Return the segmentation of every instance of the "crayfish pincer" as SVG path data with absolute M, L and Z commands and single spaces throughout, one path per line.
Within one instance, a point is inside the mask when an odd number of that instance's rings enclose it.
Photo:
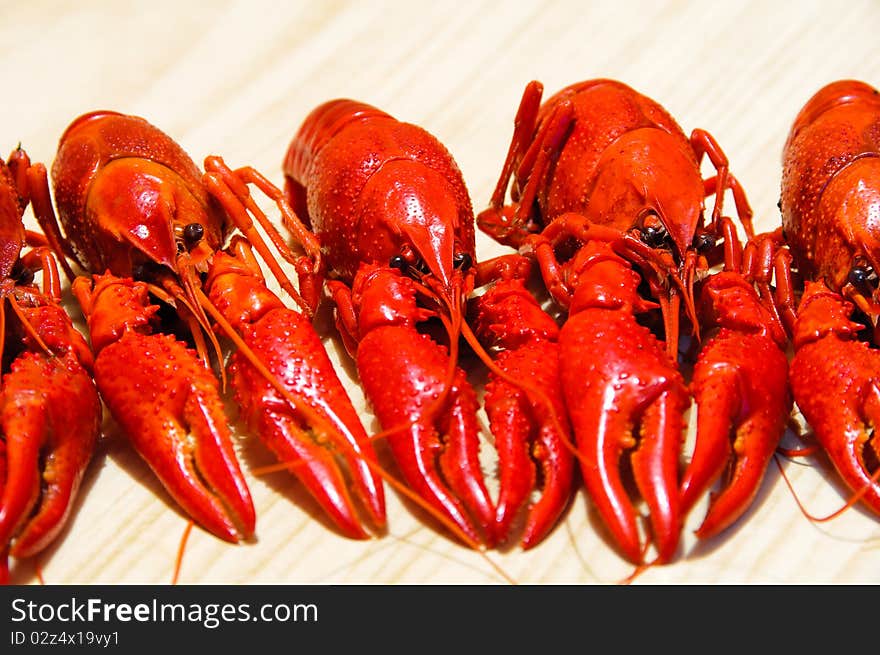
M 93 359 L 89 346 L 61 305 L 61 288 L 56 261 L 40 235 L 26 231 L 21 220 L 28 198 L 25 170 L 30 164 L 25 153 L 19 148 L 10 158 L 10 167 L 0 160 L 0 360 L 2 364 L 2 384 L 0 388 L 0 583 L 8 580 L 7 555 L 25 559 L 43 550 L 58 536 L 70 516 L 79 487 L 94 450 L 100 430 L 101 406 L 91 374 Z M 36 272 L 42 273 L 42 288 L 31 281 Z M 35 247 L 22 251 L 32 241 Z
M 590 223 L 582 215 L 570 213 L 560 216 L 546 231 L 526 238 L 522 250 L 563 270 L 568 285 L 568 316 L 559 333 L 560 372 L 565 404 L 574 434 L 585 485 L 599 513 L 624 555 L 632 562 L 641 563 L 645 552 L 637 519 L 637 513 L 620 470 L 621 459 L 626 456 L 630 460 L 634 481 L 649 510 L 652 537 L 660 562 L 670 561 L 676 550 L 683 524 L 678 491 L 679 456 L 685 429 L 684 414 L 691 400 L 675 360 L 669 356 L 663 343 L 646 327 L 639 323 L 636 316 L 656 309 L 657 305 L 641 296 L 641 277 L 629 260 L 617 251 L 627 253 L 625 237 L 619 231 Z M 582 245 L 562 266 L 555 259 L 556 238 L 568 239 L 573 234 Z
M 246 420 L 305 484 L 348 536 L 367 536 L 345 489 L 345 476 L 334 470 L 335 454 L 317 452 L 325 446 L 356 449 L 358 458 L 373 458 L 372 448 L 343 389 L 307 318 L 293 317 L 266 285 L 250 249 L 256 249 L 284 291 L 300 304 L 303 300 L 280 266 L 277 255 L 294 265 L 301 264 L 249 193 L 252 184 L 275 201 L 278 211 L 296 220 L 281 191 L 250 167 L 230 170 L 219 157 L 207 157 L 203 174 L 178 143 L 142 118 L 101 110 L 77 118 L 62 135 L 51 173 L 58 216 L 52 206 L 45 167 L 36 164 L 27 171 L 37 218 L 57 252 L 78 264 L 87 273 L 74 281 L 74 290 L 87 317 L 96 357 L 95 380 L 110 413 L 174 498 L 197 523 L 219 537 L 233 542 L 253 536 L 256 514 L 245 479 L 237 461 L 228 418 L 224 415 L 219 384 L 211 368 L 214 353 L 225 380 L 224 353 L 218 337 L 224 337 L 235 346 L 232 381 Z M 381 482 L 364 466 L 348 466 L 372 522 L 379 529 L 385 524 Z M 315 244 L 302 235 L 308 261 L 321 262 Z M 296 359 L 296 365 L 273 355 L 273 347 Z M 269 247 L 255 224 L 262 226 L 275 247 Z M 255 413 L 267 413 L 263 420 L 252 420 Z M 299 384 L 301 379 L 311 379 L 313 386 Z
M 423 128 L 396 119 L 374 107 L 354 100 L 338 99 L 319 105 L 304 121 L 290 145 L 284 163 L 289 203 L 308 221 L 322 247 L 326 266 L 306 287 L 317 288 L 325 275 L 336 306 L 336 323 L 346 347 L 357 362 L 359 376 L 397 464 L 409 487 L 418 493 L 422 503 L 463 541 L 493 545 L 508 538 L 515 514 L 527 504 L 528 494 L 519 490 L 536 482 L 535 468 L 547 465 L 545 455 L 532 459 L 528 435 L 520 440 L 521 457 L 510 448 L 499 451 L 502 507 L 492 502 L 480 464 L 476 396 L 459 364 L 459 340 L 463 336 L 483 360 L 517 389 L 523 384 L 510 376 L 522 374 L 497 367 L 476 339 L 464 317 L 466 300 L 473 290 L 478 266 L 475 253 L 473 209 L 460 171 L 446 148 Z M 514 412 L 517 417 L 492 423 L 519 429 L 523 422 L 553 422 L 552 401 L 538 393 L 520 402 L 501 393 L 487 397 L 487 412 Z M 532 504 L 534 532 L 528 531 L 527 544 L 533 544 L 551 528 L 571 493 L 562 467 L 558 486 L 542 504 Z M 448 338 L 429 336 L 426 324 L 442 325 Z M 544 411 L 533 416 L 521 409 L 532 402 L 542 403 Z M 518 441 L 510 435 L 501 441 Z

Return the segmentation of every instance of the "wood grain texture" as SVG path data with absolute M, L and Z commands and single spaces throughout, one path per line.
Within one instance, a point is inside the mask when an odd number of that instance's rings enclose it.
M 0 111 L 0 147 L 7 152 L 21 142 L 35 160 L 51 162 L 61 131 L 81 112 L 102 108 L 141 115 L 174 137 L 198 161 L 218 153 L 234 166 L 251 164 L 280 184 L 282 156 L 299 123 L 315 105 L 340 95 L 362 100 L 433 132 L 458 159 L 476 209 L 486 206 L 510 139 L 513 118 L 524 84 L 540 79 L 549 93 L 578 80 L 599 77 L 618 78 L 662 103 L 688 132 L 697 126 L 710 130 L 724 148 L 755 209 L 758 227 L 777 225 L 781 151 L 790 123 L 805 100 L 822 85 L 842 76 L 880 85 L 880 4 L 867 0 L 839 4 L 820 1 L 770 2 L 759 0 L 637 2 L 614 0 L 589 2 L 533 0 L 466 2 L 257 2 L 250 0 L 215 2 L 44 2 L 4 2 L 0 8 L 0 55 L 4 93 Z M 284 473 L 259 478 L 247 473 L 258 512 L 257 541 L 236 548 L 194 529 L 180 574 L 182 583 L 506 583 L 493 564 L 519 583 L 615 583 L 632 571 L 608 544 L 582 491 L 551 538 L 532 552 L 494 552 L 485 557 L 462 548 L 423 524 L 418 512 L 389 492 L 389 535 L 364 543 L 339 537 L 299 487 Z M 771 466 L 757 502 L 742 522 L 718 538 L 698 545 L 692 536 L 703 506 L 693 512 L 678 561 L 643 573 L 637 583 L 880 583 L 880 521 L 857 509 L 829 523 L 814 526 L 803 517 L 775 468 Z M 70 527 L 41 560 L 47 583 L 168 583 L 185 522 L 147 468 L 108 423 L 101 449 L 90 469 Z M 838 508 L 845 493 L 820 458 L 785 464 L 802 502 L 818 515 Z M 327 346 L 370 430 L 375 428 L 343 350 L 327 330 Z M 254 437 L 239 435 L 241 458 L 248 471 L 272 459 Z M 33 564 L 25 561 L 13 567 L 13 582 L 35 582 Z M 506 250 L 478 235 L 478 253 L 485 258 Z

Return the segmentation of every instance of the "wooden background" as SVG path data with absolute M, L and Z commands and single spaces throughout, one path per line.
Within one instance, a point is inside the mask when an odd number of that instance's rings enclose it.
M 21 142 L 35 159 L 51 163 L 60 134 L 72 119 L 90 109 L 113 109 L 143 116 L 177 139 L 197 161 L 218 153 L 234 166 L 252 164 L 280 184 L 282 156 L 299 123 L 316 104 L 341 95 L 367 101 L 404 120 L 422 125 L 446 144 L 461 166 L 476 209 L 486 206 L 511 135 L 512 121 L 523 87 L 531 78 L 543 81 L 548 94 L 573 82 L 596 77 L 618 78 L 662 103 L 688 132 L 697 126 L 710 130 L 725 149 L 763 228 L 777 224 L 781 149 L 791 121 L 804 101 L 825 82 L 848 76 L 880 85 L 880 4 L 872 0 L 772 2 L 757 0 L 639 2 L 518 0 L 471 2 L 257 2 L 253 0 L 120 2 L 3 1 L 0 10 L 1 61 L 0 146 L 8 152 Z M 259 516 L 256 542 L 232 547 L 196 529 L 191 536 L 180 579 L 184 583 L 504 583 L 488 561 L 427 527 L 389 491 L 389 534 L 369 542 L 347 541 L 317 516 L 316 507 L 285 473 L 259 478 L 247 473 Z M 804 518 L 772 464 L 756 505 L 736 527 L 713 541 L 696 545 L 691 533 L 702 513 L 702 505 L 692 515 L 677 562 L 644 572 L 638 583 L 875 583 L 880 581 L 880 522 L 858 509 L 819 526 Z M 168 583 L 185 522 L 146 467 L 108 424 L 107 434 L 88 473 L 69 528 L 41 560 L 46 583 Z M 524 554 L 517 548 L 489 555 L 514 580 L 525 583 L 614 583 L 632 571 L 607 543 L 581 491 L 557 531 L 536 550 Z M 838 508 L 844 495 L 821 458 L 785 464 L 802 501 L 818 515 Z M 238 441 L 245 469 L 270 461 L 257 439 L 242 435 Z M 364 404 L 339 344 L 328 335 L 327 344 L 357 404 Z M 13 568 L 13 582 L 35 582 L 33 563 L 21 562 Z M 485 258 L 505 250 L 478 236 L 478 253 Z M 368 430 L 376 426 L 364 408 Z

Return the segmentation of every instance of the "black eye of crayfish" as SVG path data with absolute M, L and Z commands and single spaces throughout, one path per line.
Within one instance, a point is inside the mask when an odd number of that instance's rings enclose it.
M 453 260 L 453 264 L 455 268 L 465 272 L 469 270 L 473 263 L 472 258 L 468 253 L 464 252 L 460 252 L 455 254 Z
M 700 233 L 694 237 L 694 247 L 698 253 L 705 253 L 715 247 L 716 243 L 715 237 L 708 233 Z
M 873 269 L 867 265 L 854 265 L 850 270 L 848 274 L 848 280 L 855 288 L 862 290 L 866 288 L 869 282 L 874 275 Z
M 204 228 L 202 224 L 195 222 L 186 225 L 183 231 L 183 237 L 186 244 L 190 247 L 198 243 L 204 236 Z
M 644 243 L 652 248 L 656 248 L 664 244 L 668 236 L 667 230 L 661 225 L 649 225 L 644 227 L 641 233 L 641 238 Z
M 389 267 L 397 269 L 401 271 L 405 271 L 408 267 L 408 263 L 406 259 L 401 255 L 396 255 L 391 257 L 389 261 Z

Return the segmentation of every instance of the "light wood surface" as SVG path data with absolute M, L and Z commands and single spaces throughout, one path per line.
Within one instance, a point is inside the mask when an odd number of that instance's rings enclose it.
M 3 100 L 0 104 L 0 146 L 7 152 L 21 142 L 34 159 L 51 163 L 61 131 L 81 112 L 102 108 L 141 115 L 174 137 L 197 161 L 218 153 L 234 166 L 251 164 L 281 184 L 281 159 L 298 125 L 315 105 L 340 95 L 366 101 L 434 133 L 458 159 L 477 210 L 486 206 L 511 136 L 513 117 L 525 83 L 541 79 L 549 94 L 573 82 L 596 77 L 618 78 L 662 103 L 686 130 L 705 127 L 720 141 L 752 202 L 760 228 L 777 225 L 781 149 L 790 124 L 803 102 L 824 83 L 847 76 L 880 85 L 880 4 L 870 1 L 670 1 L 666 2 L 517 0 L 473 2 L 257 2 L 253 0 L 120 2 L 6 2 L 0 6 Z M 562 524 L 545 543 L 527 554 L 516 548 L 483 556 L 461 547 L 425 525 L 418 514 L 389 491 L 389 533 L 364 543 L 339 537 L 293 480 L 283 473 L 257 478 L 249 470 L 272 460 L 254 437 L 241 434 L 238 443 L 259 516 L 256 542 L 232 547 L 197 529 L 192 532 L 181 573 L 182 583 L 506 583 L 495 566 L 520 583 L 615 583 L 632 571 L 609 545 L 582 491 L 578 493 Z M 646 571 L 636 583 L 880 583 L 880 521 L 857 509 L 829 523 L 812 525 L 801 512 L 772 464 L 755 506 L 736 527 L 708 543 L 696 544 L 692 534 L 704 506 L 692 513 L 678 560 Z M 168 583 L 185 522 L 149 471 L 108 423 L 106 436 L 89 471 L 68 530 L 40 560 L 46 583 Z M 838 508 L 845 494 L 821 458 L 785 464 L 802 503 L 819 516 Z M 327 345 L 370 429 L 376 429 L 342 348 L 327 330 Z M 13 569 L 13 582 L 35 582 L 33 563 L 20 561 Z M 478 235 L 478 255 L 488 257 L 506 250 Z

